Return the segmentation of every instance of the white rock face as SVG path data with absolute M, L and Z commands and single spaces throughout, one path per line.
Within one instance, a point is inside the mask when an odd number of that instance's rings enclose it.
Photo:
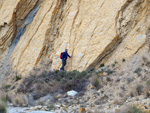
M 79 93 L 73 90 L 70 91 L 68 91 L 67 94 L 68 96 L 72 96 L 73 97 Z

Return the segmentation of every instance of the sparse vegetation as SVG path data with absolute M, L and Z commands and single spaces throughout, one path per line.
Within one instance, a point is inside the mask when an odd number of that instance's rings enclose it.
M 134 97 L 134 94 L 131 90 L 130 95 L 130 97 Z
M 123 62 L 127 61 L 123 58 L 122 61 Z
M 131 87 L 129 95 L 131 96 L 129 97 L 134 97 L 142 95 L 145 95 L 146 98 L 150 97 L 150 89 L 149 85 L 147 85 L 149 80 L 146 82 L 144 82 L 140 84 L 138 84 L 133 87 Z
M 26 95 L 28 101 L 28 99 L 29 95 L 41 105 L 45 105 L 45 101 L 40 101 L 42 96 L 44 98 L 50 95 L 57 99 L 54 99 L 54 103 L 60 102 L 58 101 L 65 98 L 66 98 L 67 94 L 66 93 L 71 90 L 74 90 L 78 92 L 78 93 L 77 97 L 84 94 L 88 91 L 94 92 L 93 94 L 93 98 L 98 98 L 100 99 L 96 101 L 96 99 L 92 102 L 95 106 L 95 104 L 100 105 L 108 102 L 109 98 L 110 100 L 111 98 L 115 105 L 124 106 L 125 101 L 126 103 L 130 102 L 135 101 L 142 99 L 140 98 L 145 99 L 150 96 L 150 79 L 149 81 L 148 71 L 145 71 L 144 68 L 146 65 L 143 66 L 138 68 L 134 71 L 126 73 L 127 72 L 119 72 L 117 68 L 111 68 L 117 66 L 118 67 L 119 66 L 116 61 L 112 65 L 108 66 L 101 64 L 99 69 L 93 68 L 88 68 L 87 70 L 80 72 L 76 70 L 67 72 L 68 71 L 61 71 L 57 70 L 53 71 L 48 71 L 51 70 L 47 68 L 43 66 L 44 67 L 35 67 L 33 71 L 25 78 L 21 79 L 20 74 L 18 79 L 17 80 L 15 75 L 14 77 L 13 75 L 15 83 L 12 87 L 8 82 L 8 84 L 3 86 L 8 91 L 12 89 L 17 92 L 14 93 L 16 93 Z M 14 101 L 9 101 L 16 104 L 13 105 L 19 106 L 30 105 L 27 101 L 25 104 L 24 100 L 20 100 L 18 95 L 18 98 L 14 98 Z M 125 113 L 142 113 L 138 107 L 136 106 L 131 106 L 125 110 L 129 110 Z M 76 103 L 82 104 L 92 98 L 88 97 L 82 102 L 79 101 L 78 99 Z M 49 109 L 55 109 L 55 106 L 49 106 Z M 74 104 L 73 102 L 69 102 L 69 105 Z M 100 95 L 102 96 L 104 95 L 105 97 L 100 98 L 99 94 Z M 61 97 L 57 97 L 58 94 L 61 94 Z M 136 74 L 141 76 L 135 76 Z M 147 73 L 143 75 L 144 72 Z M 121 69 L 120 66 L 119 69 Z M 112 107 L 111 105 L 110 108 Z
M 142 84 L 138 84 L 136 87 L 136 91 L 138 95 L 140 95 L 144 92 L 143 89 L 144 88 Z
M 145 113 L 143 110 L 136 105 L 132 105 L 130 106 L 129 106 L 126 108 L 126 112 L 124 113 Z
M 95 68 L 93 67 L 91 68 L 90 68 L 86 71 L 89 73 L 93 72 L 94 70 L 95 72 Z
M 149 58 L 143 57 L 144 64 L 148 67 L 150 67 L 150 61 L 147 59 Z
M 37 71 L 37 76 L 35 76 L 36 74 L 31 75 L 23 80 L 23 81 L 20 85 L 17 90 L 19 92 L 27 93 L 31 93 L 32 94 L 34 99 L 37 99 L 48 94 L 48 93 L 52 93 L 59 92 L 64 93 L 69 90 L 84 91 L 86 86 L 87 81 L 88 83 L 88 79 L 91 75 L 92 74 L 85 72 L 87 71 L 80 72 L 75 70 L 71 72 L 61 71 L 55 70 L 57 71 L 45 71 L 40 74 Z
M 16 75 L 16 81 L 17 81 L 21 80 L 21 76 Z
M 116 60 L 112 65 L 112 67 L 115 67 L 118 62 Z
M 146 97 L 150 97 L 150 80 L 147 80 L 146 83 L 144 91 L 145 89 L 145 95 Z
M 94 87 L 98 89 L 102 87 L 101 81 L 99 77 L 98 76 L 94 76 L 91 78 L 91 82 Z
M 116 64 L 112 64 L 112 67 L 115 67 Z
M 6 113 L 7 109 L 5 108 L 7 107 L 6 104 L 6 100 L 7 99 L 4 98 L 0 99 L 0 113 Z
M 100 67 L 104 67 L 105 65 L 104 64 L 100 64 Z
M 139 77 L 141 74 L 142 69 L 141 68 L 138 68 L 134 71 Z
M 86 87 L 90 81 L 96 89 L 98 89 L 102 87 L 102 83 L 104 85 L 106 85 L 109 80 L 109 83 L 112 79 L 108 77 L 104 77 L 106 78 L 103 81 L 103 77 L 98 76 L 98 73 L 102 73 L 102 76 L 105 72 L 105 76 L 112 74 L 114 71 L 108 68 L 101 68 L 101 70 L 97 72 L 95 69 L 96 68 L 89 68 L 88 70 L 80 72 L 76 70 L 68 72 L 64 71 L 54 70 L 56 71 L 49 71 L 49 69 L 42 67 L 35 67 L 33 71 L 25 78 L 19 84 L 16 90 L 18 92 L 16 93 L 30 94 L 34 97 L 32 98 L 36 100 L 39 99 L 41 97 L 45 96 L 50 93 L 53 94 L 57 93 L 58 92 L 63 94 L 70 90 L 74 90 L 80 92 L 80 91 L 84 92 L 86 89 Z M 21 74 L 17 80 L 15 79 L 16 82 L 22 78 L 20 78 Z M 104 65 L 105 64 L 100 65 L 103 67 Z M 20 104 L 19 102 L 16 103 Z

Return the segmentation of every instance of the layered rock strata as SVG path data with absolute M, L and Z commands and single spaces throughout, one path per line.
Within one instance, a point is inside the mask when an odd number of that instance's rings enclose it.
M 66 67 L 67 70 L 73 70 L 77 69 L 81 71 L 86 69 L 89 67 L 94 67 L 98 65 L 102 62 L 107 64 L 111 64 L 116 61 L 118 62 L 124 59 L 131 58 L 137 53 L 144 50 L 146 54 L 149 48 L 148 41 L 149 36 L 150 20 L 150 0 L 91 0 L 45 0 L 40 2 L 39 9 L 33 21 L 27 28 L 24 34 L 20 39 L 11 56 L 12 66 L 13 70 L 17 70 L 21 74 L 25 75 L 43 60 L 47 59 L 52 61 L 51 68 L 54 69 L 59 69 L 61 65 L 61 61 L 59 58 L 60 53 L 66 48 L 70 49 L 68 53 L 73 57 L 70 59 L 68 59 L 68 63 Z M 39 0 L 12 0 L 8 2 L 3 0 L 0 4 L 0 14 L 3 16 L 0 19 L 0 23 L 1 55 L 1 59 L 5 58 L 6 48 L 8 48 L 11 43 L 17 32 L 17 24 L 19 19 L 23 20 L 31 10 L 36 4 Z

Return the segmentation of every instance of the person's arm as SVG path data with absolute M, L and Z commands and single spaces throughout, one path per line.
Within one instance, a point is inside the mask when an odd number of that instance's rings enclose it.
M 70 59 L 72 57 L 67 53 L 67 55 Z

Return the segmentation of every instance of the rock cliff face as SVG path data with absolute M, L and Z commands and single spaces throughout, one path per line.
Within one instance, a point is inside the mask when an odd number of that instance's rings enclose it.
M 149 49 L 149 45 L 148 41 L 150 32 L 150 0 L 10 0 L 1 0 L 0 3 L 0 60 L 4 65 L 6 58 L 12 62 L 12 69 L 17 71 L 23 75 L 25 75 L 43 60 L 47 59 L 52 61 L 51 68 L 54 69 L 59 69 L 61 65 L 61 61 L 59 58 L 60 53 L 66 48 L 70 49 L 68 53 L 73 57 L 70 59 L 68 59 L 67 70 L 84 70 L 90 67 L 94 67 L 98 65 L 102 62 L 109 64 L 114 63 L 115 61 L 119 62 L 123 59 L 132 58 L 136 54 L 141 51 L 145 51 L 147 53 Z M 14 42 L 15 39 L 19 39 Z M 15 43 L 13 47 L 11 46 Z M 29 12 L 33 11 L 33 13 Z

